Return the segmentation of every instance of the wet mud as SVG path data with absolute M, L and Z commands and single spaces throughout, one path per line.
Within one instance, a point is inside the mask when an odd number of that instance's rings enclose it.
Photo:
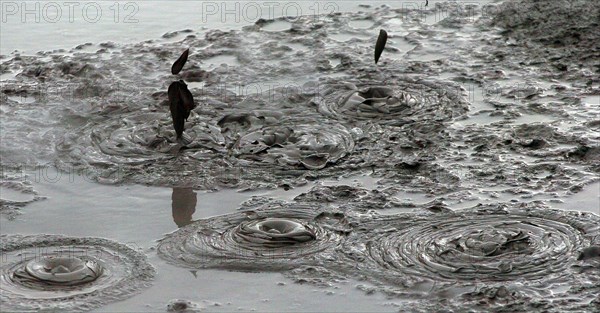
M 171 264 L 189 269 L 212 268 L 245 271 L 280 271 L 293 281 L 328 287 L 354 279 L 364 282 L 356 287 L 368 293 L 378 292 L 406 300 L 402 308 L 420 313 L 436 310 L 511 311 L 543 310 L 550 312 L 600 310 L 599 262 L 600 218 L 596 214 L 554 210 L 543 202 L 562 202 L 600 179 L 600 136 L 598 71 L 597 8 L 593 1 L 545 2 L 526 0 L 487 4 L 436 3 L 421 9 L 366 8 L 362 12 L 261 20 L 240 30 L 192 32 L 178 42 L 151 40 L 134 44 L 99 43 L 91 50 L 41 52 L 34 56 L 4 55 L 0 71 L 5 78 L 1 93 L 2 165 L 37 166 L 50 164 L 66 171 L 84 171 L 87 177 L 107 184 L 134 183 L 173 187 L 172 210 L 178 230 L 158 241 L 157 254 Z M 127 259 L 117 265 L 106 259 L 83 256 L 76 260 L 23 258 L 42 238 L 3 235 L 2 298 L 17 310 L 64 307 L 83 311 L 130 295 L 148 284 L 154 272 L 143 257 L 121 245 L 99 239 L 51 237 L 43 240 L 54 255 L 68 244 Z M 376 189 L 346 186 L 317 186 L 288 202 L 257 197 L 245 202 L 237 212 L 192 222 L 197 200 L 194 190 L 228 188 L 244 190 L 271 188 L 292 189 L 323 178 L 347 177 L 366 174 L 377 179 Z M 195 101 L 179 141 L 172 125 L 167 89 L 174 76 L 185 81 Z M 23 180 L 4 178 L 0 186 L 38 196 Z M 388 30 L 386 47 L 374 65 L 373 48 L 381 27 Z M 196 303 L 174 299 L 166 308 L 172 312 L 198 311 Z M 12 201 L 2 198 L 2 214 L 36 200 Z M 449 202 L 465 208 L 465 203 L 494 202 L 462 210 L 453 209 Z M 424 202 L 402 199 L 407 193 L 422 196 Z M 431 24 L 432 16 L 441 10 L 448 14 Z M 175 60 L 188 47 L 187 63 Z M 385 210 L 400 208 L 411 211 L 395 215 Z M 45 295 L 59 286 L 61 292 Z
M 171 263 L 189 268 L 216 268 L 255 271 L 279 271 L 305 265 L 318 265 L 331 259 L 331 254 L 342 242 L 349 230 L 348 222 L 344 213 L 333 210 L 315 210 L 314 205 L 268 202 L 268 204 L 234 213 L 197 221 L 186 226 L 167 236 L 159 242 L 157 250 L 159 256 Z
M 39 194 L 33 187 L 33 183 L 30 177 L 20 174 L 15 174 L 20 170 L 12 170 L 7 165 L 0 177 L 0 214 L 10 220 L 14 219 L 21 214 L 21 209 L 29 204 L 37 201 L 46 199 L 46 197 Z
M 128 298 L 151 285 L 155 272 L 154 268 L 147 262 L 145 255 L 125 245 L 99 238 L 79 238 L 54 235 L 33 235 L 29 236 L 13 235 L 1 235 L 0 239 L 1 247 L 1 274 L 0 279 L 1 297 L 3 310 L 14 310 L 22 312 L 33 312 L 43 310 L 62 310 L 72 312 L 88 311 L 106 304 Z

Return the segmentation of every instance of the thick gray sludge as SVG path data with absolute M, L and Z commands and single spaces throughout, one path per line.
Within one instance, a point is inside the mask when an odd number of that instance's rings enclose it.
M 32 312 L 43 310 L 62 310 L 72 312 L 87 311 L 109 303 L 125 299 L 134 295 L 142 289 L 150 286 L 156 270 L 146 261 L 146 256 L 124 245 L 104 239 L 67 237 L 56 235 L 34 235 L 30 236 L 10 235 L 2 235 L 0 239 L 2 259 L 0 277 L 0 296 L 3 310 L 11 310 Z
M 271 203 L 261 208 L 253 209 L 197 221 L 182 228 L 167 236 L 159 242 L 158 249 L 159 256 L 174 264 L 190 268 L 220 268 L 238 270 L 265 271 L 274 271 L 290 269 L 304 265 L 318 265 L 331 259 L 331 254 L 343 241 L 349 230 L 348 221 L 342 212 L 331 210 L 320 210 L 311 205 L 280 203 Z
M 368 121 L 398 126 L 418 122 L 422 123 L 429 122 L 448 122 L 457 117 L 464 115 L 468 110 L 468 103 L 465 96 L 466 91 L 457 85 L 433 81 L 410 76 L 402 77 L 397 77 L 393 75 L 379 80 L 361 80 L 354 82 L 334 83 L 329 87 L 321 87 L 324 91 L 321 96 L 314 99 L 319 111 L 329 117 L 354 121 Z
M 345 258 L 340 261 L 342 271 L 377 283 L 380 290 L 393 294 L 419 298 L 434 295 L 442 298 L 451 297 L 457 306 L 462 302 L 474 304 L 481 307 L 501 305 L 509 298 L 515 310 L 535 307 L 560 310 L 585 308 L 590 302 L 596 300 L 600 290 L 598 270 L 581 271 L 579 267 L 586 264 L 577 258 L 600 240 L 600 216 L 588 213 L 555 210 L 541 205 L 530 204 L 526 205 L 487 205 L 453 212 L 437 213 L 387 215 L 369 214 L 362 217 L 340 250 Z

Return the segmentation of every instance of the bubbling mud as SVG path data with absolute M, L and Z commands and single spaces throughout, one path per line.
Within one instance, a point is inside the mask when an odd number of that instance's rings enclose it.
M 76 257 L 43 257 L 39 260 L 32 260 L 22 269 L 15 272 L 14 277 L 20 284 L 25 285 L 27 282 L 52 284 L 77 285 L 93 281 L 100 277 L 103 271 L 101 266 L 96 261 L 85 261 Z
M 335 248 L 341 244 L 349 231 L 349 226 L 344 213 L 328 210 L 318 210 L 313 206 L 280 203 L 276 205 L 271 203 L 271 208 L 259 208 L 197 221 L 169 235 L 160 241 L 158 248 L 159 256 L 174 264 L 190 268 L 221 268 L 239 270 L 282 270 L 294 268 L 301 265 L 317 265 L 328 259 Z
M 479 206 L 469 210 L 431 214 L 403 214 L 391 216 L 366 215 L 340 250 L 347 259 L 340 264 L 356 264 L 349 272 L 381 283 L 386 291 L 424 297 L 428 294 L 474 296 L 475 291 L 482 287 L 507 289 L 511 295 L 522 293 L 538 301 L 564 297 L 574 298 L 572 305 L 585 303 L 595 298 L 600 290 L 600 285 L 590 283 L 600 278 L 600 273 L 582 273 L 576 269 L 578 255 L 582 250 L 600 239 L 600 217 L 589 213 L 555 210 L 535 204 L 514 206 L 502 205 Z
M 353 150 L 354 142 L 350 133 L 344 126 L 328 123 L 317 125 L 295 125 L 271 127 L 264 128 L 242 135 L 234 146 L 234 152 L 238 157 L 254 159 L 263 162 L 279 164 L 283 166 L 302 167 L 309 169 L 321 169 L 331 163 L 335 163 Z
M 146 260 L 144 255 L 124 245 L 104 239 L 94 238 L 78 238 L 55 235 L 35 235 L 31 236 L 9 235 L 2 235 L 0 239 L 1 243 L 2 261 L 0 276 L 1 299 L 3 304 L 3 309 L 23 311 L 55 310 L 76 311 L 87 311 L 115 301 L 126 299 L 144 288 L 149 287 L 156 271 Z
M 370 80 L 360 81 L 355 84 L 351 83 L 335 83 L 312 101 L 318 106 L 318 111 L 329 117 L 345 120 L 355 120 L 369 121 L 396 126 L 407 124 L 418 121 L 449 121 L 468 112 L 468 103 L 465 97 L 465 91 L 456 85 L 406 76 L 397 78 L 391 77 L 381 81 Z

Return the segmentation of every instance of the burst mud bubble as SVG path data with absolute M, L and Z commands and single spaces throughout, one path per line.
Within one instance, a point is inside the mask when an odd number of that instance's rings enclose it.
M 261 162 L 272 163 L 290 167 L 303 167 L 309 169 L 321 169 L 330 164 L 338 161 L 352 151 L 354 147 L 354 141 L 349 131 L 343 126 L 334 124 L 330 125 L 325 124 L 313 125 L 306 124 L 304 125 L 296 125 L 272 127 L 267 127 L 242 135 L 236 143 L 234 147 L 235 154 L 239 157 L 253 159 Z
M 386 78 L 380 81 L 372 80 L 362 80 L 355 83 L 335 83 L 331 86 L 326 88 L 322 94 L 312 101 L 318 106 L 318 111 L 329 117 L 350 121 L 368 121 L 395 126 L 400 126 L 416 122 L 448 122 L 457 117 L 464 115 L 468 110 L 468 103 L 465 96 L 465 91 L 457 85 L 412 77 Z
M 516 302 L 525 305 L 522 301 L 526 297 L 532 306 L 553 303 L 552 308 L 579 308 L 595 298 L 600 291 L 600 286 L 596 283 L 600 277 L 598 272 L 582 273 L 576 270 L 577 258 L 581 250 L 600 238 L 600 217 L 589 213 L 555 210 L 535 204 L 514 207 L 499 205 L 479 206 L 474 208 L 450 213 L 426 214 L 405 214 L 389 216 L 373 215 L 365 216 L 340 250 L 345 258 L 339 264 L 354 265 L 343 270 L 380 284 L 382 291 L 417 297 L 427 297 L 432 294 L 444 297 L 449 295 L 460 296 L 467 302 L 494 290 L 498 297 L 514 298 Z M 561 301 L 567 297 L 574 301 Z M 489 292 L 483 292 L 485 286 Z
M 150 286 L 155 273 L 154 267 L 148 264 L 144 255 L 124 245 L 104 239 L 94 238 L 78 238 L 55 235 L 37 235 L 31 236 L 4 235 L 0 236 L 2 259 L 0 277 L 1 300 L 3 309 L 23 311 L 55 310 L 74 311 L 87 311 L 112 302 L 129 298 L 142 289 Z
M 292 269 L 302 265 L 317 265 L 330 260 L 333 250 L 341 244 L 349 231 L 349 225 L 344 214 L 340 212 L 317 210 L 312 206 L 306 206 L 295 204 L 270 204 L 272 208 L 251 210 L 200 220 L 176 231 L 160 241 L 158 248 L 158 255 L 174 264 L 190 268 L 215 268 L 256 271 L 272 271 Z

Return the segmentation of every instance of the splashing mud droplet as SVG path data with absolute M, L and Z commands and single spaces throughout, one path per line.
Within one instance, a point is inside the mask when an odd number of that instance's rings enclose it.
M 155 273 L 154 267 L 148 264 L 144 255 L 124 245 L 104 239 L 67 237 L 56 235 L 35 235 L 31 236 L 9 235 L 1 235 L 0 239 L 2 258 L 0 277 L 1 300 L 3 309 L 23 311 L 49 310 L 86 311 L 109 303 L 127 298 L 150 285 Z
M 262 208 L 200 220 L 176 231 L 160 241 L 158 248 L 158 255 L 174 264 L 190 268 L 221 268 L 239 270 L 247 270 L 274 271 L 294 268 L 301 265 L 311 264 L 316 265 L 326 260 L 335 248 L 340 245 L 349 230 L 345 215 L 339 212 L 318 210 L 313 206 L 307 206 L 292 204 L 279 204 L 277 208 Z

